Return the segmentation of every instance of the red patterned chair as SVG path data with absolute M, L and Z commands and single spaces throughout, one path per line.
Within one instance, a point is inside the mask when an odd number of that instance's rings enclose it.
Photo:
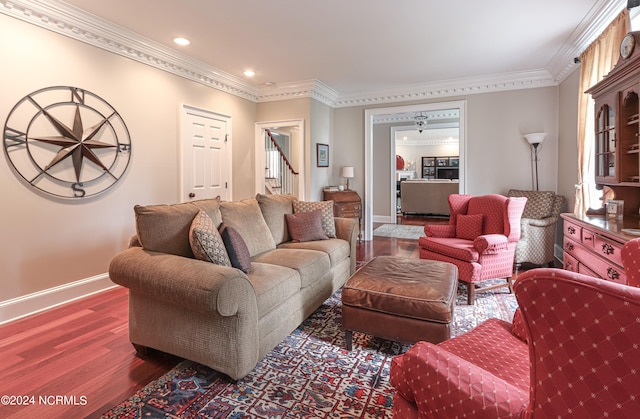
M 515 249 L 521 233 L 520 221 L 526 201 L 524 197 L 509 198 L 495 194 L 480 196 L 453 194 L 449 196 L 450 217 L 449 224 L 441 224 L 425 225 L 424 229 L 426 236 L 419 239 L 420 258 L 454 263 L 458 268 L 459 280 L 467 283 L 468 295 L 468 304 L 473 304 L 476 291 L 484 291 L 506 286 L 512 288 L 511 279 L 513 273 Z M 481 281 L 506 277 L 507 281 L 482 287 L 478 286 Z
M 627 242 L 623 247 L 621 251 L 621 256 L 627 279 L 627 284 L 636 287 L 640 287 L 640 238 Z
M 520 307 L 512 324 L 496 319 L 487 320 L 471 331 L 437 345 L 425 342 L 416 343 L 408 352 L 392 360 L 390 381 L 396 390 L 393 401 L 394 418 L 451 418 L 462 417 L 485 418 L 512 417 L 541 418 L 558 417 L 593 418 L 609 417 L 614 418 L 638 417 L 640 410 L 640 289 L 559 269 L 543 268 L 522 273 L 513 286 Z M 635 262 L 640 256 L 639 245 L 635 243 Z M 636 278 L 639 266 L 634 265 Z

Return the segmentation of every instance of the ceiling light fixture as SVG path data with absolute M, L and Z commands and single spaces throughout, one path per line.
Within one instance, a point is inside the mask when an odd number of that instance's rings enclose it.
M 419 133 L 423 133 L 421 132 L 426 129 L 428 116 L 421 113 L 419 113 L 415 115 L 415 121 L 416 129 L 417 127 Z
M 186 46 L 190 44 L 190 42 L 188 39 L 182 37 L 178 37 L 173 39 L 173 41 L 177 44 L 182 46 Z
M 252 70 L 245 70 L 243 74 L 248 77 L 252 77 L 255 76 L 255 72 Z

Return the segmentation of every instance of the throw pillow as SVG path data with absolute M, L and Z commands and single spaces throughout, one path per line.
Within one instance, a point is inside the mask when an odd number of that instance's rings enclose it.
M 333 200 L 327 201 L 312 202 L 300 201 L 293 201 L 293 212 L 296 213 L 308 212 L 317 210 L 321 210 L 323 228 L 326 234 L 330 238 L 335 238 L 336 236 L 335 222 L 333 214 Z
M 456 237 L 459 238 L 469 240 L 473 240 L 482 234 L 483 220 L 483 214 L 471 214 L 473 215 L 458 214 L 456 222 Z
M 271 232 L 263 216 L 257 200 L 254 198 L 238 201 L 223 201 L 220 205 L 220 209 L 222 216 L 222 221 L 227 225 L 234 228 L 241 236 L 244 240 L 249 251 L 251 257 L 264 252 L 275 249 L 276 245 Z
M 213 221 L 204 210 L 200 210 L 192 222 L 189 234 L 189 239 L 192 251 L 196 259 L 210 262 L 224 266 L 232 266 L 222 238 Z
M 248 247 L 240 234 L 233 228 L 227 225 L 223 222 L 218 229 L 226 249 L 232 266 L 239 269 L 248 274 L 251 270 L 251 259 Z
M 297 242 L 303 242 L 328 239 L 322 224 L 322 215 L 321 210 L 315 210 L 315 211 L 292 214 L 286 214 L 285 216 L 289 232 L 293 240 Z

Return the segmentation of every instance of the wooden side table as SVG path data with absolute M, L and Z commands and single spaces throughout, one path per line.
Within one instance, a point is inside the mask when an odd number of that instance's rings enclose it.
M 350 218 L 358 218 L 358 228 L 359 226 L 358 240 L 360 241 L 362 237 L 361 229 L 362 209 L 361 199 L 357 192 L 352 190 L 338 191 L 329 191 L 325 190 L 323 193 L 323 201 L 333 200 L 334 204 L 333 203 L 334 214 L 335 217 Z

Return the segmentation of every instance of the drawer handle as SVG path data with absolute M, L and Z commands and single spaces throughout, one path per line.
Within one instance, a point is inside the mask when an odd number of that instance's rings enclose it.
M 610 279 L 615 280 L 619 278 L 620 276 L 619 272 L 613 268 L 609 267 L 607 270 L 607 277 Z
M 576 232 L 576 230 L 573 226 L 569 226 L 567 230 L 568 230 L 569 234 L 574 235 Z
M 592 239 L 592 237 L 590 236 L 585 236 L 584 239 L 586 241 L 591 241 Z
M 605 243 L 603 244 L 602 245 L 602 252 L 607 255 L 609 255 L 613 254 L 615 250 L 614 247 L 609 244 Z
M 572 262 L 568 261 L 565 264 L 566 266 L 565 270 L 573 271 L 573 266 Z
M 567 242 L 565 245 L 565 247 L 567 250 L 572 251 L 574 247 L 572 243 Z

